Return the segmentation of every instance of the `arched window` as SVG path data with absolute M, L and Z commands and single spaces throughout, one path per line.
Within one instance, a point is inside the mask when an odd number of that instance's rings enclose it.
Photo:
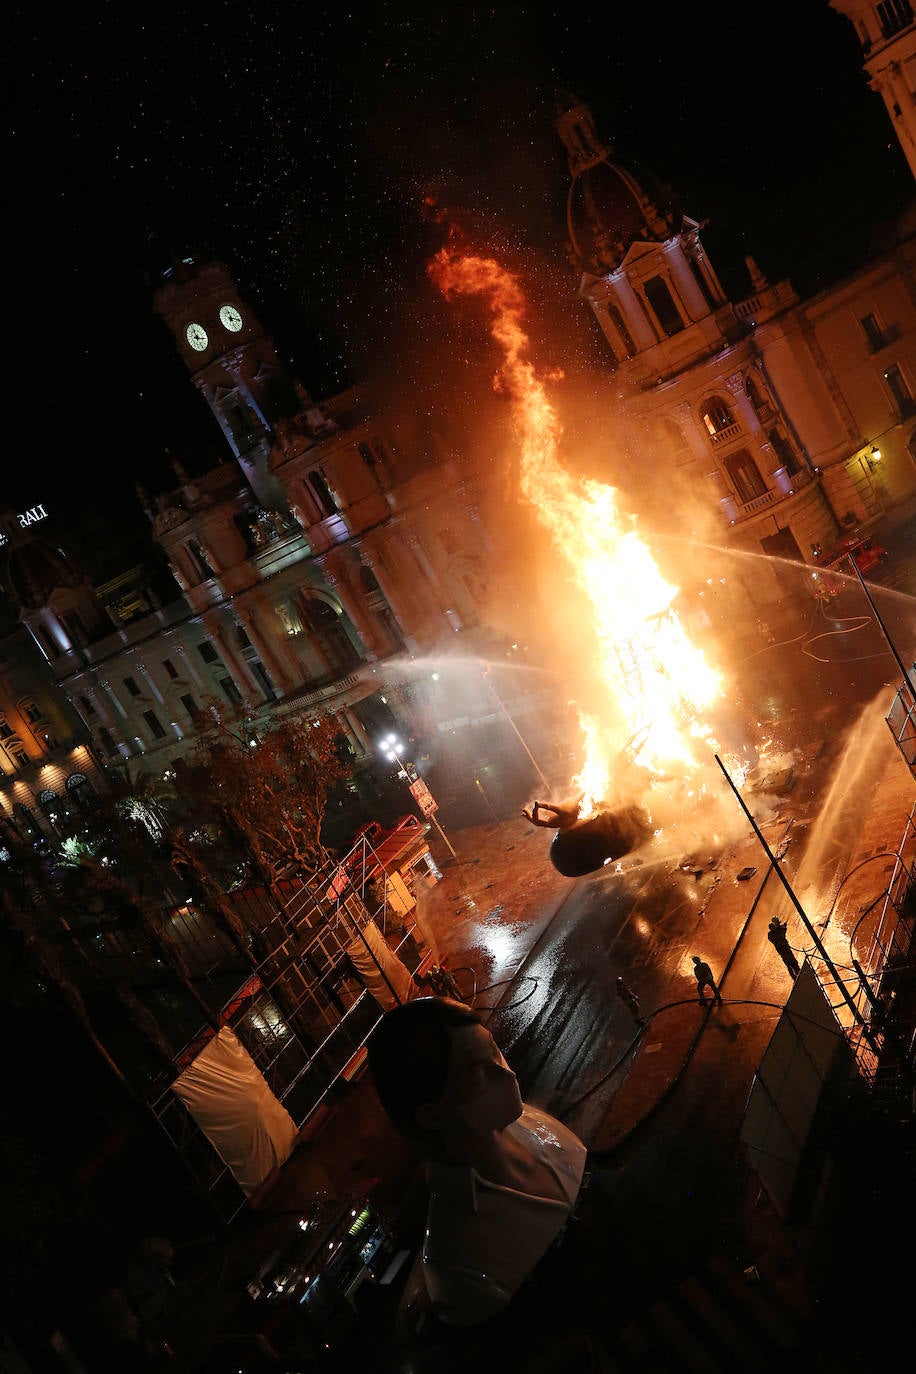
M 691 451 L 682 431 L 676 422 L 666 415 L 657 417 L 658 437 L 666 457 L 681 461 L 688 459 L 691 455 Z
M 58 828 L 65 819 L 67 814 L 67 806 L 52 789 L 44 789 L 37 798 L 38 804 L 52 826 Z
M 362 661 L 361 656 L 348 635 L 340 617 L 328 603 L 316 597 L 302 598 L 300 615 L 311 636 L 321 649 L 331 669 L 336 672 L 348 672 Z
M 741 503 L 748 503 L 761 496 L 766 494 L 767 487 L 748 449 L 742 449 L 726 458 L 724 466 Z
M 81 773 L 73 773 L 66 779 L 66 791 L 68 796 L 80 810 L 85 811 L 90 810 L 95 793 L 94 789 L 85 775 Z
M 309 473 L 308 480 L 314 494 L 325 517 L 333 516 L 339 513 L 338 507 L 324 478 L 317 470 Z
M 701 407 L 701 418 L 710 436 L 714 437 L 732 425 L 734 421 L 732 413 L 727 403 L 720 396 L 714 396 L 707 399 Z

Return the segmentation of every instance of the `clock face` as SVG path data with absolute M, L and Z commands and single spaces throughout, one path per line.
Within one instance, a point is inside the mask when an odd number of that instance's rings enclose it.
M 200 323 L 192 322 L 186 327 L 186 337 L 189 344 L 195 351 L 201 352 L 206 349 L 209 342 L 207 332 Z
M 238 310 L 230 304 L 225 304 L 220 309 L 219 314 L 219 318 L 223 326 L 230 332 L 237 332 L 241 330 L 243 326 L 243 320 Z

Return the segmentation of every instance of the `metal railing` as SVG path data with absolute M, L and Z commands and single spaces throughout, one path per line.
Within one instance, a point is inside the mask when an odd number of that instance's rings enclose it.
M 908 681 L 898 689 L 886 721 L 897 746 L 904 758 L 912 774 L 916 778 L 916 693 Z
M 382 873 L 371 841 L 365 836 L 342 861 L 333 859 L 316 876 L 283 880 L 280 902 L 260 887 L 230 895 L 241 915 L 256 926 L 258 946 L 268 952 L 220 1008 L 214 1020 L 231 1028 L 299 1129 L 321 1107 L 359 1053 L 383 1012 L 377 1001 L 362 986 L 347 951 L 372 921 L 412 976 L 423 962 L 423 946 L 416 925 L 405 920 L 398 929 L 388 902 L 387 882 L 379 883 L 379 900 L 365 901 L 372 878 Z M 224 1222 L 230 1222 L 246 1204 L 240 1188 L 172 1088 L 161 1080 L 149 1107 L 201 1190 Z M 192 1062 L 216 1032 L 204 1025 L 174 1057 L 179 1071 Z

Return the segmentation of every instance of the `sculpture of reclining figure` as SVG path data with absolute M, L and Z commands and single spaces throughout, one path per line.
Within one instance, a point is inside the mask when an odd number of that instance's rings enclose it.
M 576 802 L 556 805 L 536 801 L 522 813 L 533 825 L 557 830 L 548 852 L 552 864 L 564 877 L 579 877 L 595 871 L 645 844 L 652 834 L 650 817 L 640 806 L 632 805 L 616 810 L 600 810 L 585 819 L 579 819 L 580 797 Z

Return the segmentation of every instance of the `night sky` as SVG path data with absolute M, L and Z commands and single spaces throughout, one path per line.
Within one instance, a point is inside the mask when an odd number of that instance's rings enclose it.
M 687 213 L 709 221 L 704 240 L 726 286 L 746 295 L 743 254 L 752 253 L 772 279 L 788 274 L 803 294 L 829 283 L 863 251 L 872 232 L 912 195 L 912 181 L 880 100 L 868 91 L 852 26 L 823 0 L 775 0 L 752 8 L 708 0 L 689 5 L 373 5 L 213 2 L 20 9 L 7 33 L 13 82 L 7 180 L 13 238 L 6 260 L 9 417 L 1 503 L 96 511 L 96 521 L 136 521 L 135 479 L 155 489 L 170 482 L 166 448 L 202 468 L 221 445 L 163 326 L 152 315 L 145 271 L 171 246 L 205 242 L 231 266 L 288 360 L 317 398 L 367 376 L 409 388 L 412 354 L 449 326 L 424 283 L 423 266 L 440 233 L 421 212 L 425 195 L 455 208 L 484 243 L 529 277 L 549 346 L 595 360 L 597 344 L 564 252 L 565 158 L 551 125 L 556 87 L 572 90 L 591 104 L 604 137 L 676 188 Z

